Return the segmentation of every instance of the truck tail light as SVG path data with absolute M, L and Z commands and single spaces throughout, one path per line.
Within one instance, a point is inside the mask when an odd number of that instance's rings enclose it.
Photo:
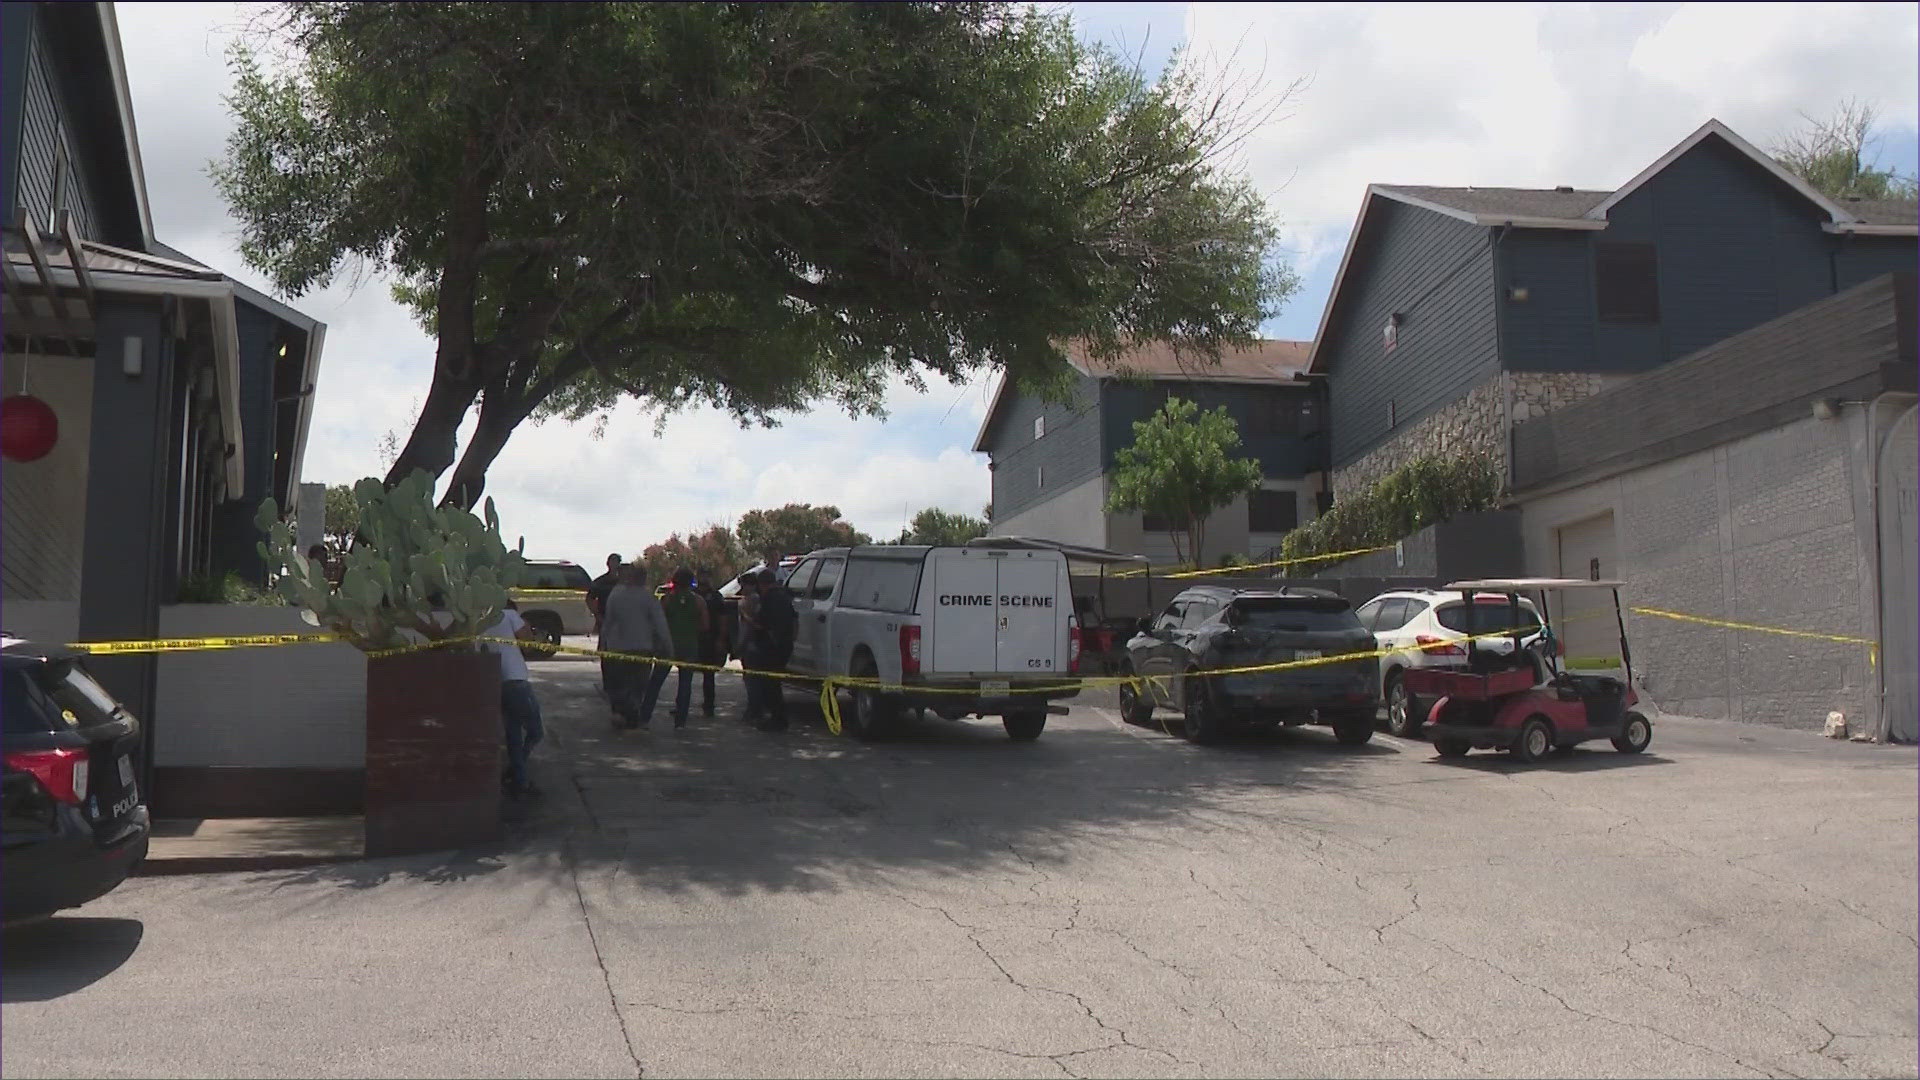
M 1068 672 L 1073 674 L 1078 672 L 1082 651 L 1082 631 L 1076 622 L 1070 622 L 1069 627 Z
M 919 675 L 921 668 L 921 628 L 917 625 L 901 625 L 899 629 L 899 645 L 902 676 Z
M 1426 635 L 1416 635 L 1415 642 L 1420 650 L 1429 655 L 1465 657 L 1465 651 L 1460 645 L 1450 643 L 1447 639 Z
M 63 748 L 49 750 L 6 753 L 3 760 L 7 768 L 32 774 L 54 800 L 71 805 L 81 805 L 86 799 L 89 776 L 89 764 L 86 749 Z

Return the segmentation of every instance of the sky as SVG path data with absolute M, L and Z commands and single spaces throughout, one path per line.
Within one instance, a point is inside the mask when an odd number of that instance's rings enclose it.
M 1272 338 L 1311 339 L 1367 183 L 1616 188 L 1711 117 L 1763 147 L 1850 97 L 1880 109 L 1879 163 L 1914 174 L 1920 141 L 1919 17 L 1915 4 L 1438 4 L 1072 3 L 1047 6 L 1070 13 L 1082 38 L 1111 46 L 1157 74 L 1179 49 L 1214 78 L 1282 101 L 1233 162 L 1251 177 L 1281 225 L 1281 253 L 1303 284 L 1264 330 Z M 925 506 L 978 515 L 991 496 L 986 457 L 970 451 L 994 387 L 989 375 L 958 386 L 934 378 L 925 394 L 897 382 L 887 397 L 888 417 L 853 420 L 829 404 L 771 430 L 742 428 L 712 409 L 676 414 L 661 431 L 635 403 L 622 406 L 596 439 L 591 424 L 522 425 L 488 475 L 509 544 L 524 536 L 528 555 L 598 565 L 608 551 L 632 555 L 669 534 L 734 522 L 746 510 L 795 502 L 836 505 L 861 530 L 887 538 Z M 207 175 L 233 125 L 222 99 L 232 86 L 226 52 L 259 5 L 172 3 L 117 5 L 155 229 L 159 239 L 262 290 L 268 284 L 238 256 L 237 228 Z M 345 281 L 287 302 L 328 326 L 303 480 L 338 484 L 384 473 L 381 442 L 389 431 L 404 442 L 431 375 L 432 342 L 378 281 Z

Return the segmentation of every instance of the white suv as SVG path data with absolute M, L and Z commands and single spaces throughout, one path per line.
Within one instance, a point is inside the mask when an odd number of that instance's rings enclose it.
M 1465 639 L 1470 635 L 1487 634 L 1514 629 L 1506 594 L 1476 594 L 1470 606 L 1460 592 L 1429 589 L 1408 589 L 1383 593 L 1355 611 L 1362 625 L 1372 632 L 1380 651 L 1381 694 L 1386 703 L 1389 731 L 1404 738 L 1417 735 L 1426 718 L 1423 710 L 1433 703 L 1417 701 L 1404 687 L 1400 673 L 1410 668 L 1458 667 L 1466 665 Z M 1541 618 L 1532 602 L 1520 597 L 1519 627 L 1523 628 L 1522 645 L 1531 645 L 1541 634 Z M 1476 647 L 1494 653 L 1511 653 L 1513 638 L 1480 638 Z

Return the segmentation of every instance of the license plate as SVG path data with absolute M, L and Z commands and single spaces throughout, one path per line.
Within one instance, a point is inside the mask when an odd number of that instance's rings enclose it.
M 128 755 L 121 755 L 118 760 L 118 771 L 123 787 L 130 787 L 134 782 L 134 772 Z
M 1295 660 L 1309 660 L 1322 658 L 1323 654 L 1323 650 L 1308 650 L 1304 649 L 1295 651 Z
M 1008 697 L 1010 692 L 1010 683 L 1006 681 L 988 681 L 981 684 L 981 693 L 983 697 Z

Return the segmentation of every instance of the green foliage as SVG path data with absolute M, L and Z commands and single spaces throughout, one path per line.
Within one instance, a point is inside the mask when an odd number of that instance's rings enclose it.
M 748 511 L 738 523 L 737 536 L 746 557 L 773 565 L 782 555 L 807 552 L 818 548 L 871 543 L 871 538 L 841 519 L 839 509 L 833 505 L 789 504 L 780 508 Z
M 234 572 L 230 571 L 217 575 L 196 575 L 181 582 L 176 598 L 178 604 L 224 604 L 270 606 L 284 606 L 287 601 L 276 593 L 263 591 Z
M 1485 454 L 1454 457 L 1430 455 L 1409 462 L 1351 498 L 1336 501 L 1326 513 L 1282 538 L 1282 555 L 1287 558 L 1301 558 L 1392 544 L 1425 528 L 1459 514 L 1494 509 L 1499 505 L 1503 485 L 1499 465 Z M 1312 570 L 1323 569 L 1332 562 L 1311 563 Z
M 927 508 L 914 515 L 909 527 L 904 529 L 895 544 L 921 544 L 945 546 L 959 546 L 975 538 L 986 535 L 989 528 L 988 521 L 960 513 L 944 511 L 938 508 Z
M 689 531 L 685 538 L 676 532 L 664 541 L 647 547 L 639 559 L 648 572 L 650 582 L 657 584 L 667 581 L 675 570 L 684 567 L 692 571 L 705 571 L 709 579 L 716 585 L 730 581 L 750 563 L 733 531 L 722 525 L 711 525 L 703 532 Z
M 325 490 L 323 535 L 330 552 L 336 555 L 344 554 L 350 547 L 359 524 L 360 509 L 352 487 L 345 484 L 329 485 Z
M 235 127 L 213 177 L 240 224 L 242 255 L 288 294 L 320 287 L 350 264 L 386 275 L 439 343 L 432 390 L 388 482 L 424 465 L 436 478 L 453 463 L 459 421 L 476 401 L 482 415 L 449 487 L 468 506 L 515 426 L 530 417 L 601 418 L 625 395 L 662 411 L 708 403 L 756 424 L 827 398 L 855 413 L 877 412 L 890 375 L 965 377 L 987 366 L 1039 385 L 1068 372 L 1057 343 L 1076 338 L 1106 357 L 1139 342 L 1175 342 L 1204 357 L 1251 339 L 1298 282 L 1275 254 L 1276 226 L 1231 154 L 1281 104 L 1210 83 L 1188 65 L 1152 82 L 1127 59 L 1078 41 L 1066 16 L 1015 3 L 653 3 L 477 4 L 368 2 L 282 4 L 270 50 L 289 58 L 273 68 L 236 51 Z
M 464 509 L 434 506 L 432 481 L 425 471 L 417 471 L 390 490 L 374 479 L 362 479 L 354 488 L 362 540 L 348 554 L 339 588 L 331 588 L 320 563 L 305 558 L 272 498 L 263 503 L 254 523 L 269 538 L 258 546 L 263 558 L 284 568 L 275 585 L 281 597 L 307 610 L 309 621 L 342 636 L 358 647 L 370 651 L 405 644 L 408 631 L 432 641 L 481 635 L 497 621 L 508 598 L 508 588 L 519 583 L 525 566 L 521 552 L 504 547 L 492 499 L 486 500 L 484 521 Z M 437 594 L 443 599 L 443 611 L 435 612 L 431 598 Z
M 1841 102 L 1831 117 L 1825 120 L 1806 118 L 1808 127 L 1783 138 L 1771 151 L 1777 162 L 1824 194 L 1836 199 L 1909 200 L 1916 198 L 1916 178 L 1866 164 L 1877 113 L 1872 105 L 1850 99 Z
M 1171 397 L 1152 417 L 1135 423 L 1133 444 L 1116 452 L 1107 502 L 1108 512 L 1141 511 L 1167 521 L 1172 527 L 1177 557 L 1184 561 L 1196 560 L 1204 547 L 1205 523 L 1214 511 L 1258 487 L 1263 473 L 1258 459 L 1229 457 L 1240 444 L 1237 426 L 1225 407 L 1203 412 L 1193 401 Z

